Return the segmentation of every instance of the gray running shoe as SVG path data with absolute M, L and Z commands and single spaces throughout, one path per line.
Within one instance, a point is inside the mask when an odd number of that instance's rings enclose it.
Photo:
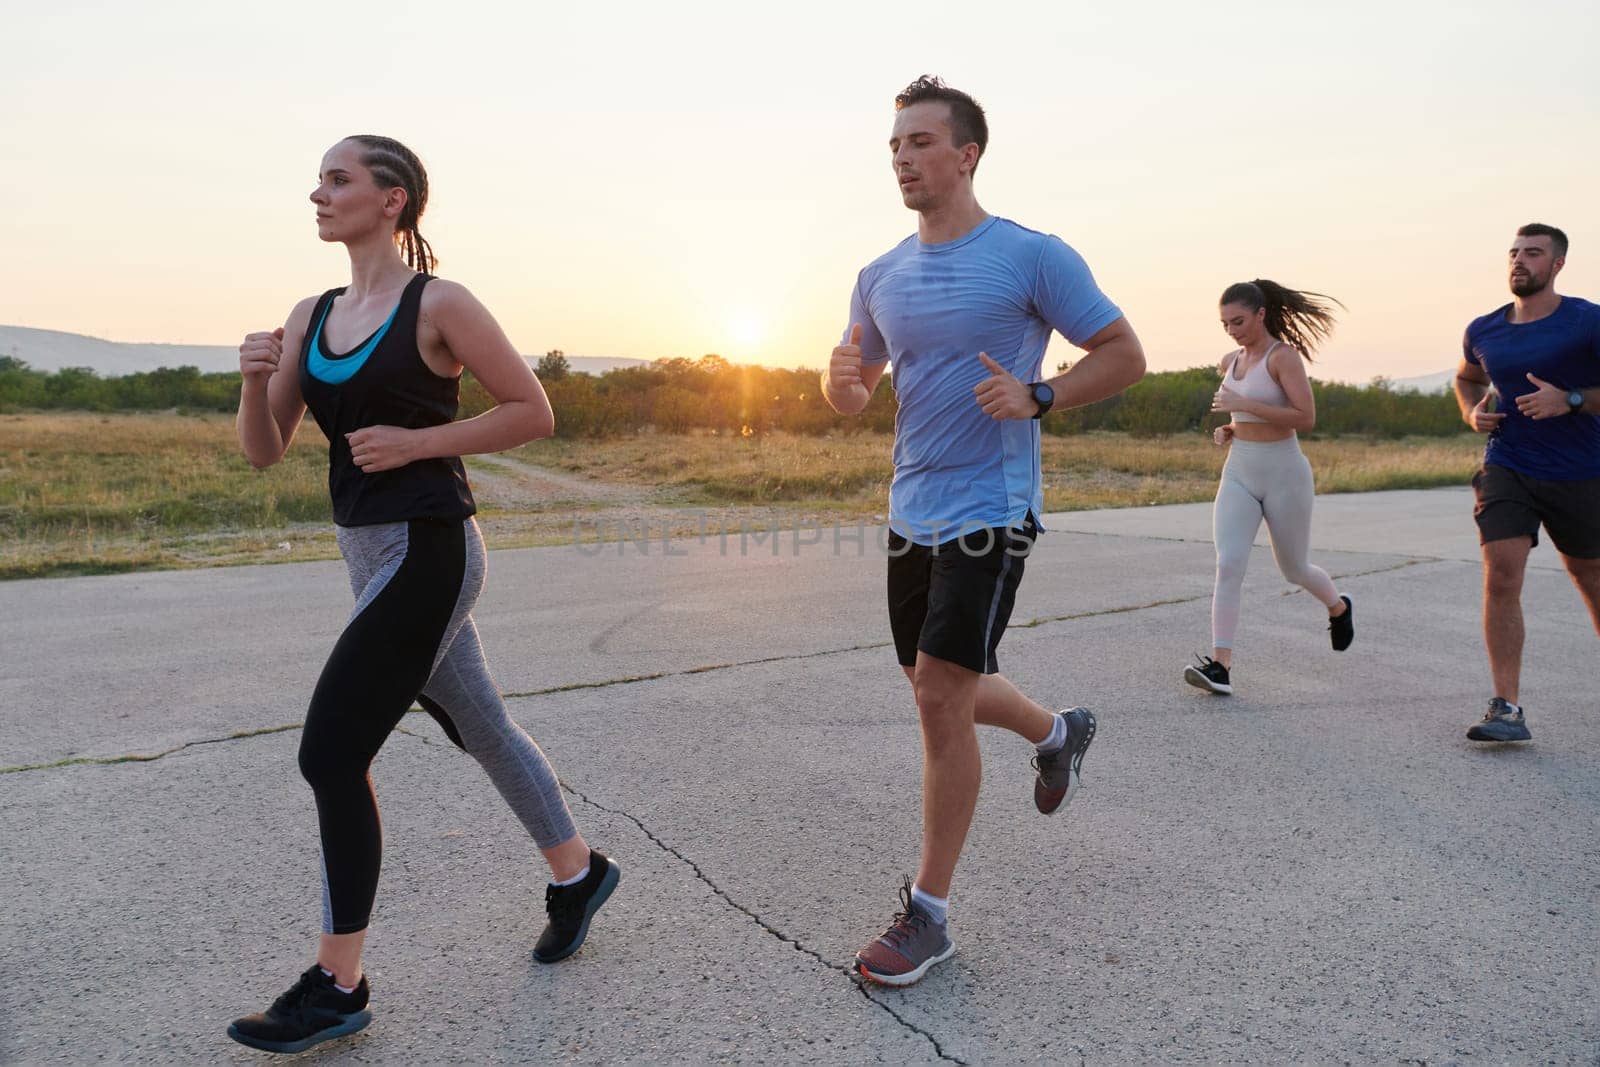
M 1524 709 L 1507 701 L 1497 695 L 1489 701 L 1488 708 L 1483 720 L 1470 727 L 1466 734 L 1469 739 L 1476 741 L 1507 742 L 1529 740 L 1532 736 L 1525 723 Z
M 1053 753 L 1036 753 L 1031 763 L 1037 774 L 1034 789 L 1034 797 L 1037 809 L 1048 816 L 1068 804 L 1081 782 L 1081 767 L 1084 755 L 1095 736 L 1097 722 L 1094 715 L 1085 708 L 1077 707 L 1056 713 L 1065 723 L 1065 744 Z
M 900 891 L 902 909 L 885 932 L 858 952 L 855 958 L 856 971 L 863 977 L 879 984 L 898 987 L 908 986 L 920 980 L 931 967 L 950 958 L 955 953 L 955 945 L 948 935 L 946 924 L 936 924 L 915 906 L 911 897 L 911 879 L 906 877 Z

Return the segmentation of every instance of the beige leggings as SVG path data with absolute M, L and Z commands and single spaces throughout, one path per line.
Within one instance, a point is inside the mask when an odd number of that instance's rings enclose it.
M 1279 441 L 1262 443 L 1233 440 L 1221 477 L 1213 511 L 1213 530 L 1217 561 L 1212 611 L 1213 643 L 1216 648 L 1232 648 L 1239 622 L 1241 589 L 1255 535 L 1263 519 L 1267 522 L 1276 563 L 1286 580 L 1307 590 L 1327 607 L 1334 607 L 1341 600 L 1327 572 L 1308 562 L 1311 517 L 1314 497 L 1312 472 L 1295 436 Z

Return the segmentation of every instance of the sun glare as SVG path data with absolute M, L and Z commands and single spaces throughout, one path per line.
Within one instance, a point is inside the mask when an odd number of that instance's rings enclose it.
M 759 344 L 765 337 L 766 333 L 764 321 L 755 312 L 745 309 L 734 313 L 730 318 L 727 326 L 729 337 L 740 346 L 749 347 Z

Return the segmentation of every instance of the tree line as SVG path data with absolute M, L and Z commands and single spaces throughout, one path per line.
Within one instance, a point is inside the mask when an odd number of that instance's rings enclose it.
M 556 412 L 556 436 L 572 438 L 616 436 L 651 431 L 679 433 L 706 432 L 742 436 L 772 432 L 817 435 L 838 431 L 893 430 L 896 406 L 892 388 L 878 388 L 864 413 L 848 417 L 835 414 L 820 397 L 819 371 L 734 364 L 717 355 L 666 359 L 595 375 L 570 372 L 563 354 L 552 351 L 537 363 L 540 376 Z M 241 377 L 235 372 L 205 374 L 189 366 L 104 378 L 88 368 L 67 368 L 50 373 L 34 369 L 16 357 L 0 356 L 0 412 L 39 410 L 230 412 L 237 409 Z M 1203 431 L 1226 420 L 1209 409 L 1218 380 L 1214 367 L 1151 373 L 1122 394 L 1098 403 L 1045 416 L 1044 432 L 1069 435 L 1104 429 L 1149 437 Z M 1394 437 L 1409 435 L 1446 436 L 1465 431 L 1452 396 L 1395 391 L 1380 378 L 1364 386 L 1314 382 L 1318 415 L 1316 434 Z M 462 418 L 492 407 L 492 397 L 468 374 L 462 379 Z

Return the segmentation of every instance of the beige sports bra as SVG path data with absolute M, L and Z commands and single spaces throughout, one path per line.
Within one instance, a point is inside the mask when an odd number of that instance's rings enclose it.
M 1223 373 L 1227 385 L 1236 393 L 1249 399 L 1273 406 L 1291 407 L 1282 386 L 1272 377 L 1267 364 L 1272 353 L 1283 342 L 1276 340 L 1258 362 L 1247 370 L 1242 378 L 1234 376 L 1233 370 L 1238 358 L 1244 354 L 1243 347 L 1229 357 Z M 1232 412 L 1232 423 L 1264 423 L 1269 420 L 1241 411 Z

